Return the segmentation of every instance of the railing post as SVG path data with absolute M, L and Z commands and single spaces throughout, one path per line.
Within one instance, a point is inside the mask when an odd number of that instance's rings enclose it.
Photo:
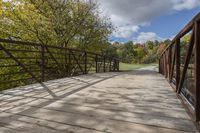
M 109 72 L 113 71 L 111 70 L 112 68 L 112 60 L 113 59 L 109 58 Z
M 119 71 L 119 59 L 117 62 L 117 71 Z
M 168 65 L 169 61 L 168 63 L 169 59 L 168 61 L 168 50 L 167 50 L 165 55 L 166 63 L 166 76 L 165 76 L 167 80 L 168 76 L 168 71 L 169 73 Z
M 68 50 L 68 60 L 69 58 L 68 65 L 68 76 L 71 76 L 71 53 L 69 49 Z
M 175 48 L 176 46 L 176 90 L 177 92 L 178 88 L 180 80 L 180 39 L 179 37 L 176 41 Z
M 165 67 L 165 53 L 164 51 L 163 58 L 163 74 L 165 77 L 165 70 L 166 72 Z
M 44 82 L 45 80 L 45 48 L 42 44 L 41 46 L 41 82 Z
M 161 74 L 164 75 L 164 70 L 163 72 L 164 68 L 163 62 L 164 58 L 162 54 L 161 63 Z
M 171 83 L 170 78 L 171 72 L 172 58 L 172 47 L 170 45 L 169 49 L 168 58 L 169 65 L 168 63 L 168 70 L 169 68 L 168 72 L 169 70 L 168 75 L 168 79 Z
M 65 74 L 68 75 L 66 73 L 68 73 L 67 66 L 68 63 L 67 58 L 67 52 L 68 52 L 66 48 L 64 48 L 64 53 L 65 63 L 64 67 L 65 66 Z
M 160 70 L 160 58 L 159 60 L 159 64 L 158 69 L 159 73 L 161 73 Z
M 167 62 L 166 55 L 167 51 L 165 51 L 164 56 L 164 75 L 166 79 L 167 77 Z
M 195 25 L 195 68 L 194 66 L 195 70 L 195 113 L 196 121 L 200 121 L 200 66 L 199 68 L 200 62 L 200 22 L 196 22 Z
M 87 74 L 87 52 L 84 53 L 85 61 L 84 59 L 85 71 L 84 69 L 85 73 L 83 74 Z
M 103 59 L 103 71 L 106 72 L 106 56 L 104 54 Z
M 95 64 L 96 69 L 96 73 L 98 73 L 98 55 L 96 53 L 95 60 L 96 66 Z
M 163 58 L 161 54 L 160 63 L 160 72 L 162 75 L 162 58 Z

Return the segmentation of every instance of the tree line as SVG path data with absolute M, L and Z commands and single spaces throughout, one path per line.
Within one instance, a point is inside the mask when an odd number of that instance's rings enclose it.
M 134 43 L 133 41 L 125 42 L 127 43 L 114 42 L 113 45 L 112 43 L 107 51 L 107 53 L 113 54 L 111 55 L 113 56 L 117 56 L 120 60 L 120 61 L 124 63 L 135 64 L 135 63 L 140 64 L 157 63 L 160 56 L 164 50 L 171 42 L 171 40 L 167 39 L 168 40 L 160 41 L 148 41 L 145 43 Z

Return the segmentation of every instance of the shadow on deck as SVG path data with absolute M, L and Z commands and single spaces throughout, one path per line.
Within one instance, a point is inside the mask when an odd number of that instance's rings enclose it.
M 195 132 L 196 128 L 172 89 L 163 76 L 154 71 L 153 66 L 148 68 L 131 72 L 92 74 L 49 81 L 43 84 L 45 85 L 36 84 L 4 91 L 0 95 L 0 132 L 5 133 L 28 133 L 26 132 L 34 133 L 38 132 L 45 133 L 67 132 L 72 133 L 95 133 L 102 132 L 125 133 L 133 133 L 137 132 L 141 133 L 168 132 L 172 133 L 185 132 Z

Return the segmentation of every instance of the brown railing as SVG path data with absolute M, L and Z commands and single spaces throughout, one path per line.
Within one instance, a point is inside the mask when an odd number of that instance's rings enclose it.
M 10 88 L 34 83 L 39 82 L 41 83 L 45 81 L 66 77 L 91 73 L 108 72 L 115 71 L 119 71 L 119 60 L 115 58 L 104 55 L 79 50 L 60 47 L 35 43 L 16 41 L 4 39 L 0 39 L 0 90 L 4 90 Z
M 182 100 L 184 104 L 187 108 L 193 118 L 198 122 L 200 121 L 200 14 L 198 14 L 192 21 L 188 23 L 185 27 L 172 41 L 171 45 L 169 45 L 163 53 L 160 59 L 159 64 L 159 72 L 164 75 L 168 80 L 177 93 L 177 96 Z M 188 37 L 190 38 L 188 42 L 183 39 L 187 37 Z

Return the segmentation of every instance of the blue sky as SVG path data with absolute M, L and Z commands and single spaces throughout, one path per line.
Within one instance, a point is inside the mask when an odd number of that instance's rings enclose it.
M 166 15 L 159 17 L 152 21 L 152 22 L 150 26 L 146 26 L 141 28 L 140 31 L 146 32 L 150 32 L 153 31 L 157 34 L 162 38 L 169 38 L 175 35 L 191 20 L 194 16 L 200 12 L 200 8 L 199 7 L 191 10 L 187 10 L 176 12 L 172 14 Z
M 200 0 L 99 0 L 100 6 L 101 12 L 102 10 L 104 16 L 111 18 L 111 21 L 116 28 L 117 26 L 117 31 L 114 32 L 111 37 L 111 41 L 116 41 L 125 42 L 130 41 L 139 42 L 143 43 L 149 40 L 162 40 L 172 38 L 193 18 L 196 14 L 200 12 Z

